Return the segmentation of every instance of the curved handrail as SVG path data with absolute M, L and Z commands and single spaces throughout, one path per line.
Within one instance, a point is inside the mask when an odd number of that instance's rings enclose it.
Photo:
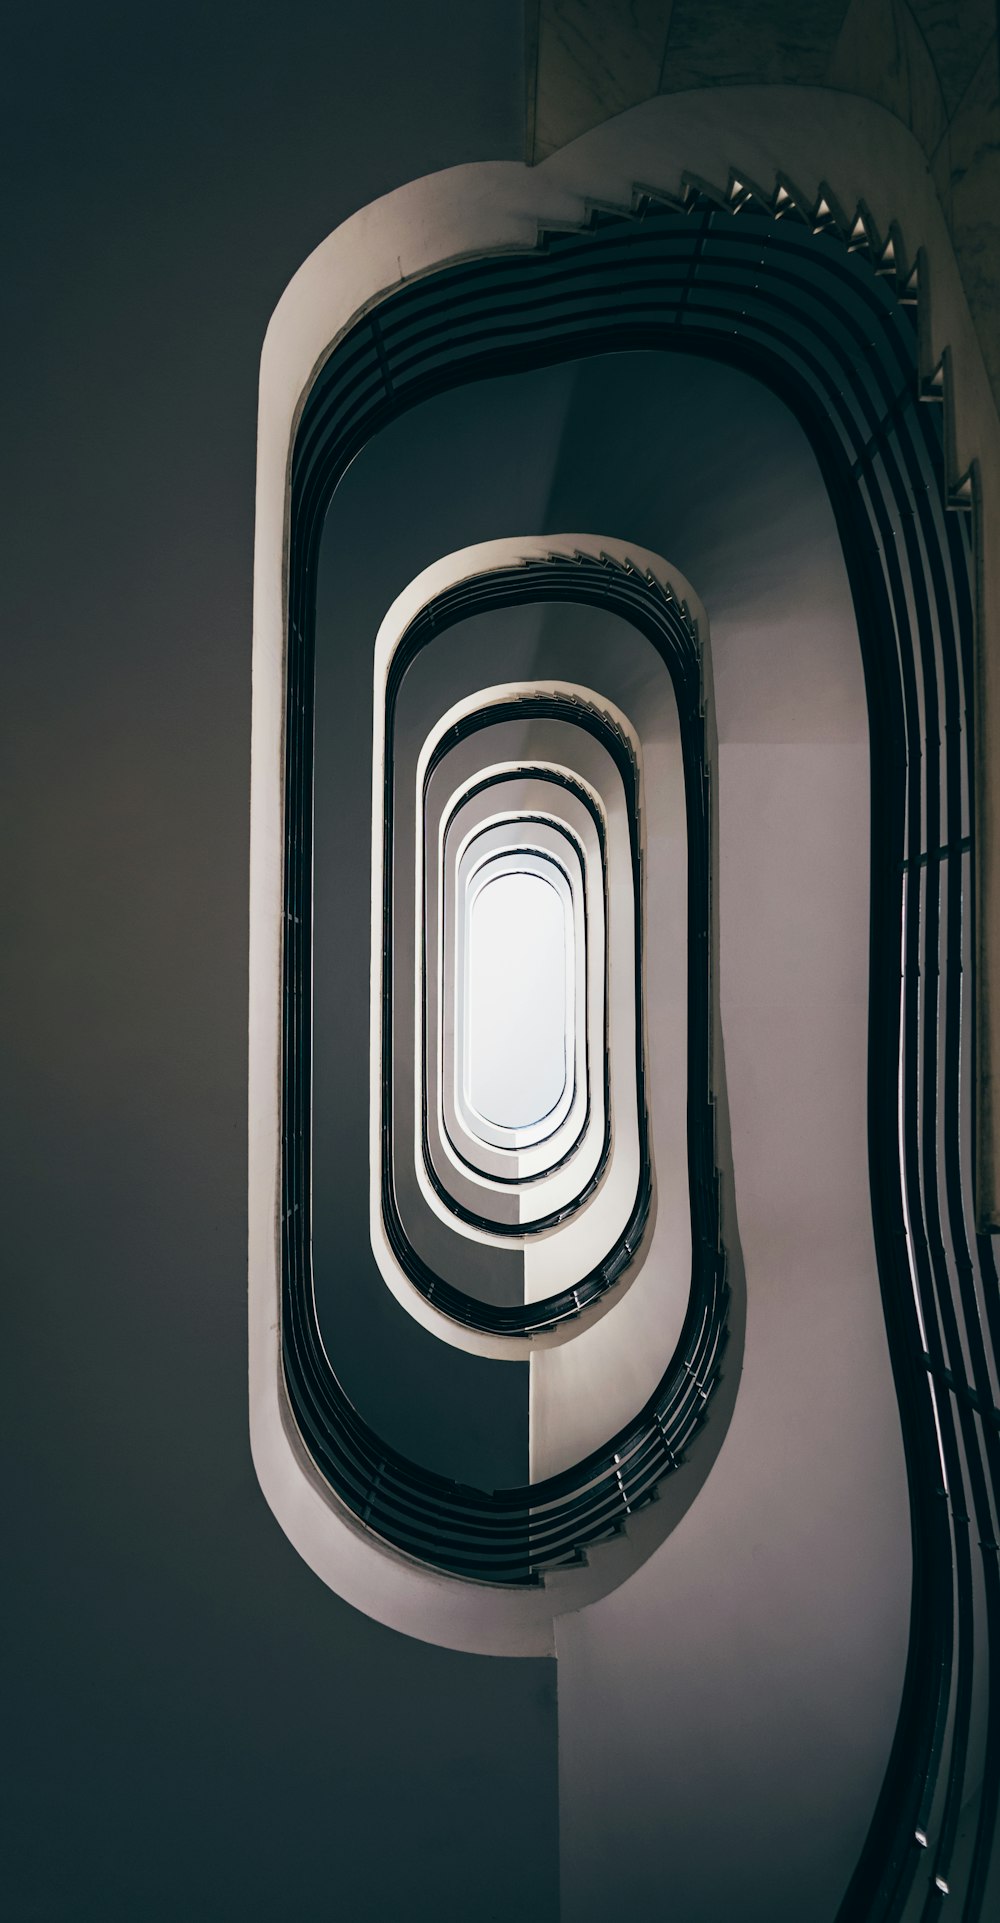
M 321 370 L 302 419 L 294 455 L 290 607 L 287 820 L 296 855 L 286 872 L 287 966 L 302 960 L 299 878 L 308 786 L 312 598 L 323 509 L 357 448 L 406 407 L 461 381 L 629 347 L 708 354 L 749 368 L 789 402 L 814 445 L 840 526 L 861 636 L 872 734 L 872 876 L 869 1104 L 873 1226 L 911 1493 L 915 1566 L 910 1649 L 897 1734 L 879 1806 L 840 1914 L 887 1919 L 939 1901 L 955 1858 L 958 1812 L 973 1775 L 969 1708 L 976 1674 L 988 1672 L 991 1706 L 1000 1703 L 1000 1598 L 995 1519 L 1000 1469 L 990 1358 L 1000 1340 L 992 1249 L 972 1232 L 968 1133 L 962 1123 L 963 971 L 971 971 L 972 618 L 969 527 L 950 507 L 937 410 L 921 403 L 912 309 L 863 227 L 860 242 L 824 219 L 822 233 L 748 194 L 736 203 L 694 187 L 683 210 L 644 196 L 628 216 L 597 217 L 590 231 L 549 235 L 537 254 L 462 264 L 396 290 L 348 334 Z M 382 1448 L 350 1406 L 330 1408 L 331 1387 L 295 1316 L 307 1278 L 294 1225 L 305 1221 L 308 1118 L 301 1076 L 308 1053 L 307 1012 L 286 998 L 285 1366 L 290 1395 L 310 1446 L 344 1500 L 372 1527 L 439 1566 L 509 1581 L 531 1580 L 610 1528 L 675 1465 L 717 1371 L 724 1332 L 725 1279 L 717 1242 L 704 1245 L 706 1297 L 668 1386 L 604 1452 L 534 1490 L 473 1493 L 429 1476 Z M 983 1784 L 965 1908 L 971 1918 L 983 1893 L 1000 1794 L 1000 1718 L 993 1716 L 983 1755 Z M 692 1171 L 701 1222 L 718 1221 L 713 1165 Z

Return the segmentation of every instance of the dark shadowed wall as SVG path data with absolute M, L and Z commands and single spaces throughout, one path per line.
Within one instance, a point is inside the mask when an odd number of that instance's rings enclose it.
M 7 11 L 1 62 L 5 143 L 3 772 L 11 1046 L 4 1105 L 6 1328 L 0 1406 L 8 1463 L 3 1647 L 9 1836 L 0 1873 L 0 1914 L 11 1923 L 240 1919 L 554 1919 L 557 1877 L 554 1667 L 456 1656 L 394 1636 L 343 1606 L 300 1562 L 266 1509 L 249 1460 L 246 1401 L 246 956 L 252 531 L 257 364 L 273 305 L 303 257 L 353 209 L 410 177 L 471 158 L 517 157 L 521 150 L 521 9 L 516 0 L 422 6 L 211 5 L 44 4 Z

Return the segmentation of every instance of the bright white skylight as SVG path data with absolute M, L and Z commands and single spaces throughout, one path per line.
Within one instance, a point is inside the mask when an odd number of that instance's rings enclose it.
M 558 889 L 537 873 L 507 870 L 481 884 L 474 896 L 467 938 L 465 1065 L 466 1098 L 474 1111 L 496 1126 L 513 1129 L 531 1127 L 555 1109 L 566 1088 L 569 1054 L 567 1041 L 572 1029 L 572 977 L 566 905 Z

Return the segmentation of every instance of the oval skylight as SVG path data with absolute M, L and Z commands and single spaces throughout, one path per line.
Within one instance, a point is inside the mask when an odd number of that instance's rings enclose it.
M 571 952 L 565 904 L 561 892 L 539 874 L 510 869 L 482 882 L 473 899 L 467 936 L 464 1087 L 470 1108 L 498 1127 L 518 1129 L 534 1126 L 555 1110 L 565 1092 L 569 1067 L 568 1037 L 572 1026 Z

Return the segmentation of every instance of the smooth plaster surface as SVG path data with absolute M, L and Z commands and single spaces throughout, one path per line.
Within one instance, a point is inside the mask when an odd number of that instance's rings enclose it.
M 721 1003 L 736 1205 L 746 1284 L 746 1346 L 732 1420 L 705 1485 L 670 1537 L 623 1589 L 558 1624 L 564 1918 L 573 1923 L 646 1913 L 660 1897 L 683 1923 L 829 1923 L 860 1849 L 892 1741 L 906 1651 L 909 1608 L 909 1507 L 870 1225 L 866 1132 L 868 912 L 868 746 L 862 662 L 836 534 L 811 452 L 784 407 L 737 374 L 668 363 L 652 421 L 669 418 L 687 455 L 684 465 L 638 460 L 620 509 L 657 516 L 703 596 L 711 619 L 717 720 Z M 582 369 L 576 421 L 603 435 L 607 468 L 621 472 L 615 422 L 629 419 L 626 387 Z M 562 487 L 572 496 L 581 452 L 570 433 L 563 445 Z
M 350 210 L 402 179 L 460 159 L 520 150 L 515 8 L 440 9 L 433 40 L 411 11 L 383 4 L 347 21 L 306 8 L 172 8 L 169 17 L 58 6 L 10 22 L 12 89 L 5 120 L 16 162 L 5 243 L 15 299 L 6 306 L 10 669 L 3 764 L 18 838 L 5 888 L 13 934 L 15 1024 L 6 1147 L 12 1324 L 3 1410 L 11 1464 L 8 1721 L 17 1760 L 5 1889 L 16 1919 L 269 1917 L 288 1910 L 291 1855 L 301 1915 L 452 1917 L 526 1915 L 555 1915 L 551 1668 L 461 1659 L 405 1642 L 336 1603 L 281 1540 L 252 1479 L 245 1443 L 244 1008 L 249 586 L 256 359 L 267 316 L 298 262 Z M 395 1855 L 374 1845 L 386 1806 L 395 1817 Z M 636 1696 L 607 1677 L 601 1687 L 612 1709 Z M 509 1820 L 520 1824 L 517 1859 L 505 1848 Z M 475 1846 L 456 1854 L 466 1812 Z M 699 557 L 669 547 L 696 578 Z M 748 1619 L 736 1596 L 729 1626 Z
M 4 1727 L 6 1760 L 0 1912 L 9 1923 L 316 1923 L 320 1919 L 554 1923 L 557 1901 L 554 1666 L 458 1656 L 398 1637 L 339 1602 L 296 1556 L 267 1509 L 250 1461 L 247 1433 L 246 1250 L 246 990 L 251 578 L 257 385 L 261 341 L 275 302 L 304 255 L 357 206 L 408 177 L 467 158 L 518 153 L 521 135 L 519 6 L 436 4 L 433 21 L 379 0 L 363 12 L 290 5 L 73 6 L 55 3 L 5 17 L 4 571 L 4 894 L 10 1019 L 4 1105 Z

